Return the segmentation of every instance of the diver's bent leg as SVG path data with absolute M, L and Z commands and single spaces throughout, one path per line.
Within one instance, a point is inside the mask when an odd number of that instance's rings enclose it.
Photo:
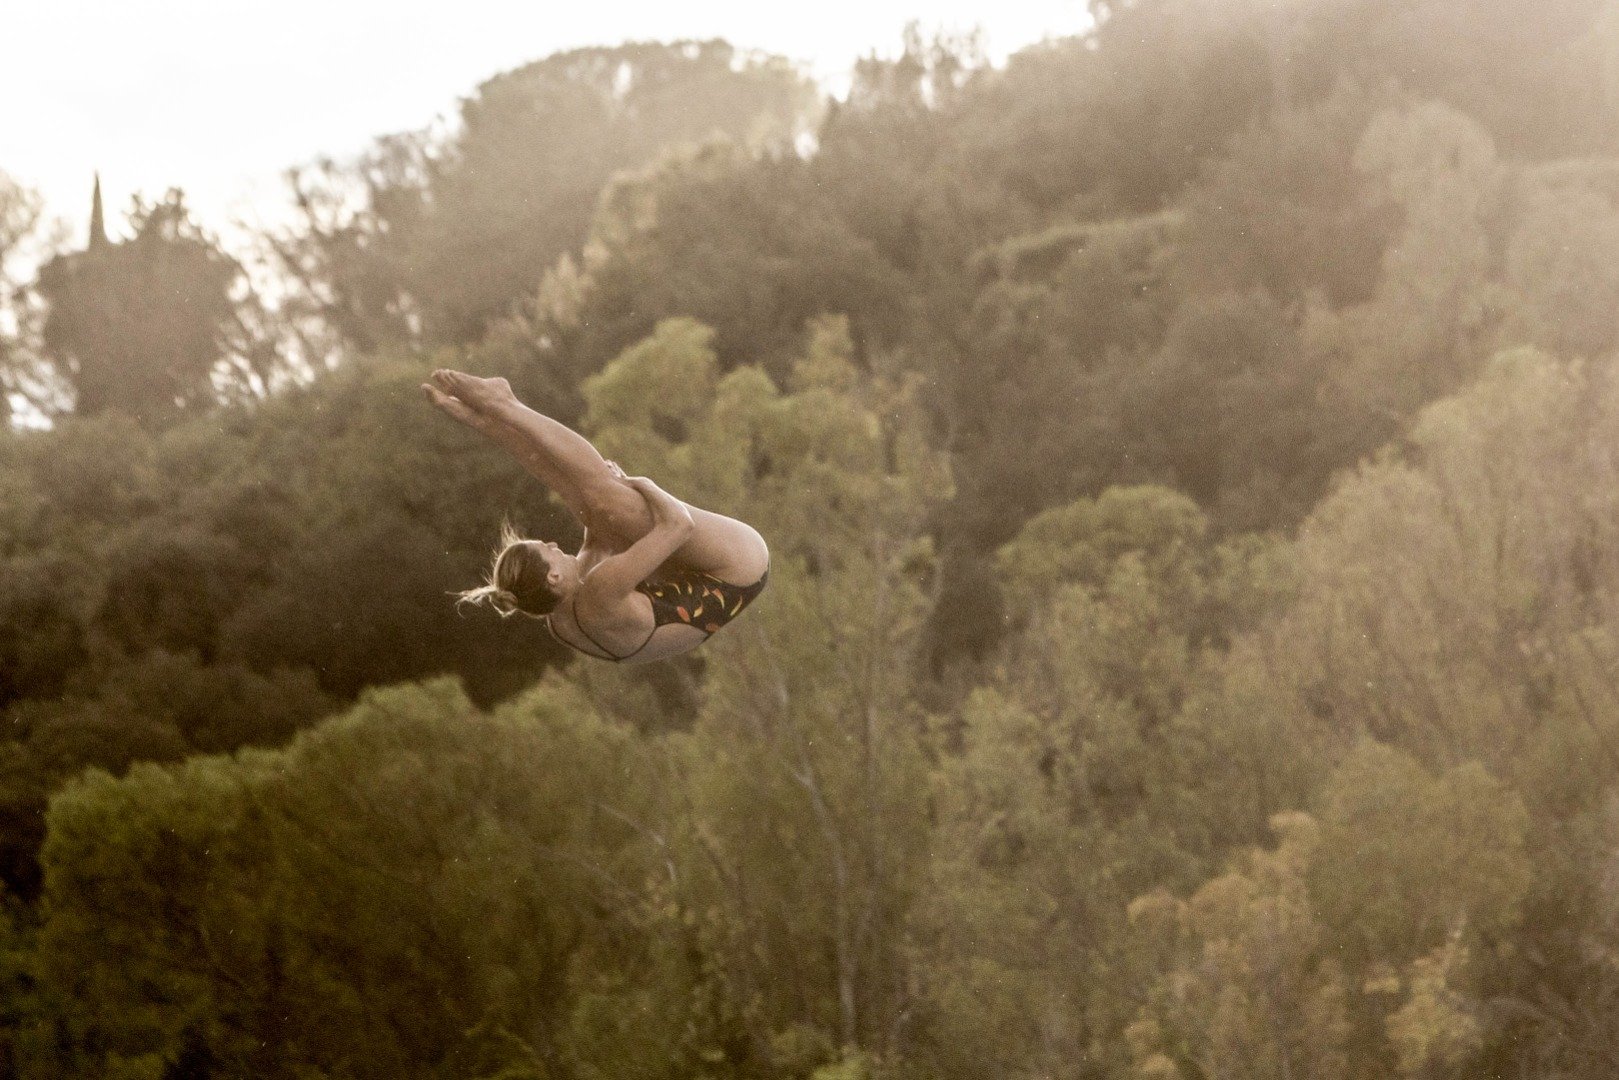
M 585 526 L 614 546 L 625 548 L 652 530 L 652 515 L 642 495 L 623 481 L 591 443 L 579 433 L 517 401 L 505 380 L 487 380 L 441 368 L 432 378 L 441 388 L 458 395 L 476 414 L 475 426 L 503 447 L 530 472 L 558 493 Z M 755 529 L 740 521 L 687 504 L 695 524 L 693 534 L 672 557 L 671 562 L 742 584 L 757 580 L 768 564 L 768 547 Z
M 652 530 L 652 515 L 644 497 L 622 480 L 589 441 L 566 426 L 514 400 L 484 411 L 491 422 L 491 436 L 502 443 L 541 480 L 554 488 L 587 527 L 616 547 L 625 548 Z M 695 525 L 692 535 L 675 553 L 671 561 L 742 585 L 761 577 L 769 563 L 768 548 L 759 533 L 746 523 L 687 503 Z
M 616 546 L 626 546 L 652 530 L 651 515 L 639 493 L 623 482 L 589 441 L 565 425 L 520 403 L 504 378 L 482 378 L 442 367 L 430 375 L 431 384 L 442 394 L 454 397 L 475 417 L 474 425 L 513 456 L 526 470 L 553 489 L 583 525 Z
M 769 566 L 769 550 L 762 536 L 745 522 L 688 504 L 695 526 L 692 534 L 672 557 L 671 562 L 706 573 L 738 585 L 748 585 L 758 580 Z
M 490 434 L 526 468 L 554 490 L 589 529 L 623 547 L 649 533 L 654 523 L 644 498 L 618 477 L 590 441 L 559 422 L 514 400 L 484 411 L 492 422 Z

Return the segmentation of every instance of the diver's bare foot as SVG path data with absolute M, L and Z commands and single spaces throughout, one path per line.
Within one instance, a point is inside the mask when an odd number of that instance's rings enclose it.
M 463 401 L 445 393 L 430 383 L 423 383 L 422 388 L 427 399 L 442 411 L 461 422 L 475 428 L 481 427 L 486 422 L 483 416 Z
M 516 399 L 507 380 L 503 378 L 481 378 L 449 369 L 437 369 L 432 373 L 431 381 L 441 392 L 462 402 L 477 412 L 491 412 L 503 406 L 516 403 Z

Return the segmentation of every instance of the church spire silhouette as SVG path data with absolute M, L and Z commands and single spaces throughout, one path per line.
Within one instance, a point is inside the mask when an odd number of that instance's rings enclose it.
M 101 188 L 98 170 L 95 175 L 88 247 L 93 250 L 108 243 L 104 223 Z

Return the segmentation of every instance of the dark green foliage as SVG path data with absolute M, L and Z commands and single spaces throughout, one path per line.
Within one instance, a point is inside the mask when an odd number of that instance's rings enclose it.
M 219 652 L 259 669 L 282 665 L 313 668 L 328 691 L 350 696 L 366 685 L 447 670 L 462 672 L 480 700 L 509 693 L 534 678 L 555 650 L 538 623 L 501 626 L 458 617 L 448 593 L 473 585 L 485 568 L 502 516 L 509 516 L 536 535 L 565 537 L 571 528 L 518 468 L 424 410 L 419 390 L 422 368 L 385 366 L 339 378 L 266 407 L 241 434 L 243 448 L 231 488 L 251 488 L 252 500 L 231 493 L 225 502 L 240 544 L 247 545 L 252 578 L 217 627 Z M 261 523 L 262 497 L 275 509 L 273 518 Z
M 540 625 L 501 626 L 458 616 L 448 594 L 477 582 L 504 512 L 535 531 L 567 531 L 515 468 L 434 420 L 419 398 L 420 368 L 356 370 L 214 423 L 181 424 L 155 436 L 117 413 L 8 437 L 0 470 L 0 611 L 0 692 L 10 764 L 4 802 L 17 825 L 0 837 L 6 883 L 29 891 L 44 795 L 53 784 L 90 764 L 121 773 L 130 763 L 279 743 L 368 684 L 459 672 L 482 702 L 509 695 L 529 683 L 558 655 Z
M 1376 283 L 1379 259 L 1398 219 L 1392 208 L 1370 197 L 1367 180 L 1353 165 L 1354 150 L 1373 115 L 1392 102 L 1345 80 L 1324 100 L 1273 110 L 1233 137 L 1226 153 L 1207 160 L 1187 193 L 1185 226 L 1179 238 L 1175 269 L 1188 289 L 1207 291 L 1263 289 L 1283 302 L 1297 302 L 1317 290 L 1335 307 L 1369 298 Z
M 81 623 L 67 607 L 59 590 L 63 581 L 70 578 L 73 564 L 70 560 L 33 557 L 8 559 L 0 610 L 4 617 L 0 624 L 0 655 L 3 659 L 0 700 L 8 701 L 32 697 L 49 697 L 59 692 L 75 669 L 86 660 L 87 650 Z
M 813 166 L 792 156 L 750 164 L 730 148 L 715 146 L 640 176 L 620 179 L 605 195 L 581 271 L 566 263 L 542 289 L 536 332 L 553 343 L 541 361 L 587 372 L 650 332 L 659 319 L 679 315 L 695 317 L 716 330 L 715 348 L 726 366 L 762 361 L 774 375 L 783 376 L 808 319 L 827 312 L 847 315 L 861 340 L 873 348 L 895 345 L 906 324 L 905 276 L 843 220 L 841 207 L 819 182 Z M 735 228 L 739 220 L 751 223 L 746 232 Z
M 351 1077 L 506 1075 L 551 1076 L 569 952 L 586 933 L 609 930 L 612 895 L 597 876 L 634 832 L 598 808 L 622 784 L 624 738 L 541 696 L 493 717 L 478 714 L 453 689 L 440 685 L 370 697 L 346 716 L 299 738 L 285 751 L 195 760 L 173 769 L 140 766 L 121 782 L 94 772 L 62 793 L 51 807 L 51 841 L 44 854 L 47 911 L 34 965 L 41 998 L 56 1005 L 55 1023 L 24 1031 L 25 1077 L 122 1070 L 129 1075 L 171 1075 L 186 1059 L 212 1061 L 218 1076 L 301 1076 L 311 1069 Z

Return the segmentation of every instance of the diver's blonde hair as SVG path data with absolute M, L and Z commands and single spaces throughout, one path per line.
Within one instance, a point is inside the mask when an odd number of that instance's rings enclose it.
M 537 582 L 529 572 L 533 567 L 524 547 L 528 541 L 507 521 L 502 522 L 499 543 L 493 554 L 493 562 L 485 585 L 457 594 L 456 605 L 486 603 L 504 618 L 519 612 L 538 617 L 553 610 L 560 598 L 550 588 L 542 575 Z

